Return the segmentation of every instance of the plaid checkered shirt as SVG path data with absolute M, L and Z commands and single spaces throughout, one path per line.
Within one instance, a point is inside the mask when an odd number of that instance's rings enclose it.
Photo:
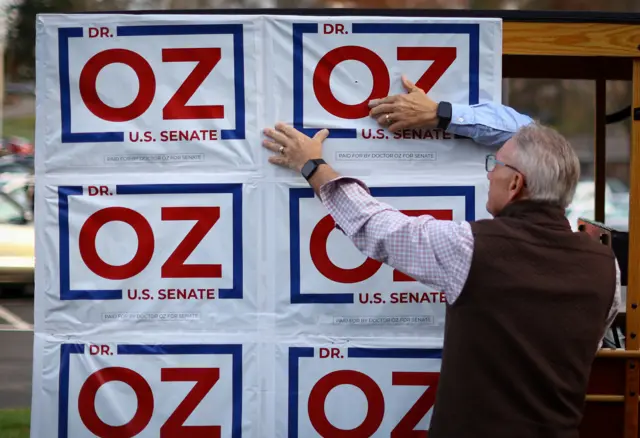
M 348 177 L 339 177 L 322 186 L 318 195 L 341 231 L 345 233 L 362 253 L 371 258 L 383 262 L 423 283 L 444 291 L 449 304 L 455 302 L 464 287 L 470 268 L 473 254 L 474 240 L 469 222 L 440 221 L 429 215 L 411 217 L 371 196 L 368 187 L 360 180 Z M 489 103 L 472 106 L 454 105 L 453 120 L 447 131 L 472 138 L 477 142 L 491 147 L 503 144 L 521 126 L 532 121 L 505 106 Z M 609 326 L 617 314 L 621 301 L 620 270 L 616 260 L 617 285 L 613 304 L 608 317 Z

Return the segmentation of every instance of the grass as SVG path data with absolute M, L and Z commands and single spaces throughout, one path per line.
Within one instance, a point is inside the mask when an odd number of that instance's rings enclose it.
M 30 409 L 18 409 L 12 410 L 6 409 L 8 410 L 0 410 L 0 437 L 5 438 L 29 438 L 30 434 Z
M 17 118 L 4 118 L 2 135 L 5 137 L 17 136 L 26 138 L 33 142 L 35 137 L 35 115 L 28 116 Z

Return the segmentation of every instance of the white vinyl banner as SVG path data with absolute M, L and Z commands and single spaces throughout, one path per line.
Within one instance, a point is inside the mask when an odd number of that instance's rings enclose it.
M 158 328 L 171 326 L 177 330 L 209 330 L 215 325 L 218 330 L 243 330 L 256 326 L 258 265 L 259 229 L 254 222 L 260 214 L 261 199 L 255 182 L 243 183 L 231 176 L 224 178 L 200 176 L 200 182 L 170 182 L 149 176 L 132 179 L 119 175 L 113 179 L 92 177 L 90 185 L 84 185 L 75 177 L 49 177 L 50 184 L 40 186 L 50 226 L 43 237 L 43 257 L 51 262 L 41 279 L 48 285 L 40 298 L 45 300 L 43 319 L 47 331 L 70 333 L 91 329 L 116 331 L 143 325 Z
M 501 101 L 501 20 L 403 17 L 236 15 L 104 15 L 42 15 L 37 22 L 36 222 L 36 297 L 32 437 L 219 437 L 226 438 L 389 437 L 427 434 L 439 376 L 446 304 L 445 291 L 363 255 L 341 231 L 306 181 L 297 173 L 270 165 L 261 130 L 282 120 L 310 136 L 324 127 L 331 132 L 324 144 L 324 158 L 339 174 L 360 179 L 377 199 L 410 216 L 431 215 L 440 220 L 469 221 L 486 218 L 487 182 L 483 157 L 492 150 L 438 129 L 384 130 L 369 114 L 369 100 L 403 92 L 402 74 L 435 99 L 466 105 Z
M 39 122 L 44 150 L 37 169 L 42 172 L 91 173 L 138 173 L 140 169 L 165 171 L 168 163 L 174 171 L 201 169 L 219 172 L 225 170 L 257 170 L 260 165 L 260 132 L 257 128 L 258 69 L 260 21 L 252 18 L 202 17 L 142 17 L 105 15 L 88 17 L 53 16 L 41 18 L 37 51 L 40 66 L 48 65 L 37 83 L 40 101 L 47 106 Z
M 427 432 L 438 382 L 441 359 L 441 350 L 427 344 L 395 347 L 387 340 L 379 340 L 364 347 L 359 345 L 313 344 L 303 345 L 282 343 L 277 347 L 276 383 L 289 391 L 278 391 L 276 409 L 286 415 L 276 415 L 276 436 L 299 438 L 332 437 L 344 435 L 347 430 L 353 436 L 379 437 L 423 435 Z
M 183 335 L 148 336 L 114 335 L 107 338 L 86 338 L 82 341 L 36 334 L 35 345 L 39 352 L 38 376 L 34 380 L 38 382 L 39 393 L 34 402 L 32 436 L 65 438 L 114 437 L 188 437 L 192 436 L 223 437 L 257 436 L 253 431 L 258 425 L 260 403 L 257 347 L 254 343 L 228 337 L 224 341 L 208 335 L 200 335 L 187 341 Z

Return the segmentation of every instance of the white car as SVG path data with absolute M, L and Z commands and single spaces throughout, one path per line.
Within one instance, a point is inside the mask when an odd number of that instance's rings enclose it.
M 628 201 L 629 193 L 624 191 L 624 185 L 621 186 L 614 182 L 619 180 L 608 181 L 605 187 L 605 219 L 604 224 L 619 231 L 628 231 L 629 213 L 629 208 Z M 583 180 L 578 183 L 573 201 L 567 210 L 566 215 L 573 229 L 577 231 L 577 222 L 579 218 L 595 220 L 595 185 L 593 180 Z

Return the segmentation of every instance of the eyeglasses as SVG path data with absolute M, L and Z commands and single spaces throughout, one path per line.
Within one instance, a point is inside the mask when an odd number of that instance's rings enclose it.
M 485 164 L 485 168 L 487 172 L 492 172 L 498 164 L 509 168 L 521 174 L 524 179 L 524 174 L 520 170 L 513 166 L 498 160 L 494 154 L 490 154 L 486 156 Z M 526 179 L 523 186 L 526 187 Z

